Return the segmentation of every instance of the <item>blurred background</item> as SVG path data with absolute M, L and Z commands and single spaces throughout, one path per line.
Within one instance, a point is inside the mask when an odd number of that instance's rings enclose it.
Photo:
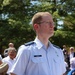
M 0 0 L 0 54 L 2 54 L 5 48 L 6 49 L 8 47 L 8 43 L 13 42 L 17 50 L 18 48 L 21 44 L 27 43 L 26 42 L 34 40 L 35 36 L 35 34 L 32 28 L 32 26 L 31 19 L 33 15 L 37 12 L 46 11 L 51 13 L 53 17 L 53 19 L 55 23 L 55 31 L 54 35 L 50 40 L 52 43 L 57 45 L 61 47 L 62 48 L 64 44 L 68 47 L 73 46 L 75 47 L 75 0 Z

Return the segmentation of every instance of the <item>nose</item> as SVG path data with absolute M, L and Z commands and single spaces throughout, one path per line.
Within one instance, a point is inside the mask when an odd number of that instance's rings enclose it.
M 52 28 L 56 27 L 54 25 L 54 22 L 50 23 L 49 22 L 50 27 Z

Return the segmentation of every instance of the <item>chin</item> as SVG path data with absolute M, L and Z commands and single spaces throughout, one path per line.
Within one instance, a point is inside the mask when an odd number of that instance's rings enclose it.
M 53 33 L 49 35 L 51 36 L 49 37 L 51 37 L 55 34 Z

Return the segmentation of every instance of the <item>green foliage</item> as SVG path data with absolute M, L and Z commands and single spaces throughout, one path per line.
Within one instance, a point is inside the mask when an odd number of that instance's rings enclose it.
M 75 14 L 71 14 L 73 15 L 67 15 L 69 16 L 65 17 L 64 21 L 63 30 L 70 31 L 74 32 L 75 30 L 75 21 L 74 17 L 75 19 Z
M 0 45 L 0 49 L 5 49 L 2 47 L 8 47 L 8 43 L 11 42 L 13 42 L 14 43 L 16 48 L 18 48 L 21 44 L 25 44 L 24 43 L 34 39 L 35 35 L 34 31 L 31 29 L 31 25 L 30 24 L 31 18 L 33 14 L 34 11 L 30 10 L 33 8 L 31 8 L 31 4 L 30 1 L 24 1 L 26 2 L 19 0 L 14 1 L 16 0 L 4 0 L 1 5 L 0 8 L 0 12 L 1 10 L 0 15 L 0 41 L 1 41 Z M 32 35 L 32 39 L 31 37 Z
M 65 45 L 70 46 L 75 46 L 75 33 L 74 32 L 66 31 L 64 31 L 59 30 L 55 31 L 55 32 L 54 36 L 53 36 L 51 41 L 55 44 L 56 44 L 61 47 L 65 44 Z M 53 42 L 53 40 L 54 40 L 54 41 Z
M 35 34 L 32 28 L 31 23 L 31 19 L 33 15 L 37 12 L 44 11 L 50 12 L 52 14 L 55 24 L 55 26 L 56 30 L 54 35 L 50 40 L 55 44 L 61 46 L 64 44 L 67 44 L 69 46 L 73 45 L 73 46 L 75 45 L 74 41 L 75 43 L 74 37 L 75 39 L 75 33 L 74 35 L 75 29 L 75 18 L 74 20 L 75 16 L 75 0 L 70 0 L 72 1 L 68 0 L 69 1 L 65 0 L 39 0 L 31 2 L 31 0 L 0 0 L 0 50 L 4 50 L 4 49 L 9 46 L 8 45 L 9 42 L 13 42 L 14 43 L 16 48 L 18 48 L 20 45 L 32 40 L 35 38 Z M 62 23 L 61 28 L 58 29 L 59 25 L 58 23 L 59 21 L 63 21 L 63 25 Z

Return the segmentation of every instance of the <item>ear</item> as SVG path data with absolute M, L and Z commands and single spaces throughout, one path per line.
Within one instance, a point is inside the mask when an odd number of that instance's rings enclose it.
M 34 29 L 37 30 L 38 28 L 38 24 L 34 24 Z

